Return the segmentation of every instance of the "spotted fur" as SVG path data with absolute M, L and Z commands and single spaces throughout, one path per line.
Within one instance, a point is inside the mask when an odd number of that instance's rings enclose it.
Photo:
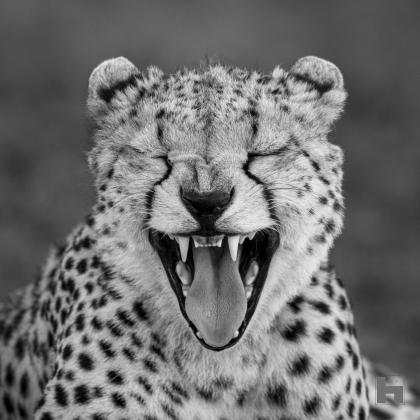
M 311 56 L 299 60 L 288 72 L 278 67 L 269 75 L 218 65 L 166 75 L 153 66 L 143 73 L 123 57 L 104 62 L 91 74 L 87 109 L 94 129 L 95 145 L 88 158 L 96 183 L 97 201 L 89 218 L 71 234 L 64 245 L 53 251 L 40 277 L 0 311 L 0 419 L 52 419 L 239 420 L 367 419 L 373 391 L 371 367 L 366 371 L 359 351 L 351 308 L 343 285 L 328 264 L 328 253 L 343 224 L 342 151 L 325 138 L 342 110 L 346 95 L 340 70 L 328 62 Z M 259 304 L 244 336 L 236 345 L 219 353 L 203 348 L 179 312 L 178 301 L 170 287 L 160 259 L 147 240 L 151 228 L 169 235 L 192 231 L 200 226 L 180 201 L 180 189 L 235 191 L 231 205 L 216 222 L 218 230 L 238 232 L 272 229 L 279 231 L 281 243 L 273 258 Z M 372 419 L 415 419 L 413 395 L 403 417 L 398 417 L 399 407 L 372 410 Z

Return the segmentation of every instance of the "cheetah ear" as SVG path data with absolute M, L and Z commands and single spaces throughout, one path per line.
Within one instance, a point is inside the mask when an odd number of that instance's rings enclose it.
M 326 60 L 313 56 L 308 56 L 300 59 L 293 65 L 289 72 L 289 76 L 293 81 L 291 92 L 294 101 L 299 102 L 300 111 L 305 111 L 306 106 L 311 106 L 312 112 L 307 108 L 305 114 L 313 117 L 313 122 L 317 121 L 318 128 L 322 131 L 328 131 L 329 127 L 338 117 L 343 110 L 345 101 L 347 96 L 341 71 L 332 63 Z
M 106 116 L 112 104 L 113 109 L 120 107 L 126 106 L 130 103 L 129 88 L 137 88 L 137 79 L 141 77 L 140 73 L 136 66 L 124 57 L 119 57 L 104 61 L 94 69 L 89 79 L 87 106 L 88 115 L 94 122 L 100 126 L 102 118 Z M 124 95 L 118 93 L 123 91 Z

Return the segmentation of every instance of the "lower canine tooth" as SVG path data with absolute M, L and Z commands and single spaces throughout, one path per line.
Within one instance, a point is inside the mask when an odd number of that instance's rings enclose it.
M 256 276 L 258 275 L 259 267 L 257 262 L 256 261 L 252 261 L 245 276 L 244 282 L 246 286 L 248 286 L 252 284 L 255 280 Z
M 183 262 L 179 261 L 176 266 L 175 270 L 179 278 L 183 284 L 187 286 L 191 284 L 192 280 L 190 271 L 187 267 Z
M 239 331 L 238 330 L 236 331 L 235 332 L 233 337 L 236 338 L 239 336 Z

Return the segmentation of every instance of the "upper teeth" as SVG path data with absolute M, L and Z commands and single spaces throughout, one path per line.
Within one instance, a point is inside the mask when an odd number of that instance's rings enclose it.
M 195 247 L 221 247 L 224 239 L 224 235 L 208 236 L 203 236 L 193 235 L 192 238 Z M 252 240 L 257 232 L 253 232 L 245 235 L 235 235 L 227 237 L 230 254 L 233 261 L 236 261 L 238 253 L 238 246 L 244 242 L 246 238 Z M 178 242 L 182 261 L 185 262 L 187 258 L 188 252 L 189 247 L 190 237 L 186 236 L 175 236 L 170 233 L 169 237 L 176 240 Z
M 214 246 L 221 247 L 223 239 L 224 236 L 222 235 L 213 236 L 209 237 L 193 235 L 193 241 L 196 248 L 201 247 L 212 247 Z

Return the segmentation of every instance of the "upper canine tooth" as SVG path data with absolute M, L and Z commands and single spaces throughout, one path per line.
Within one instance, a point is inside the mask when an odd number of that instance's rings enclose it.
M 229 236 L 228 238 L 228 242 L 230 254 L 233 261 L 236 261 L 237 257 L 239 241 L 239 235 L 235 235 L 233 236 Z
M 180 250 L 181 256 L 182 261 L 185 262 L 187 258 L 189 245 L 189 237 L 177 236 L 176 238 L 178 242 Z
M 184 286 L 188 286 L 191 284 L 192 280 L 191 274 L 189 270 L 185 264 L 183 262 L 179 261 L 176 266 L 176 272 L 177 274 Z

